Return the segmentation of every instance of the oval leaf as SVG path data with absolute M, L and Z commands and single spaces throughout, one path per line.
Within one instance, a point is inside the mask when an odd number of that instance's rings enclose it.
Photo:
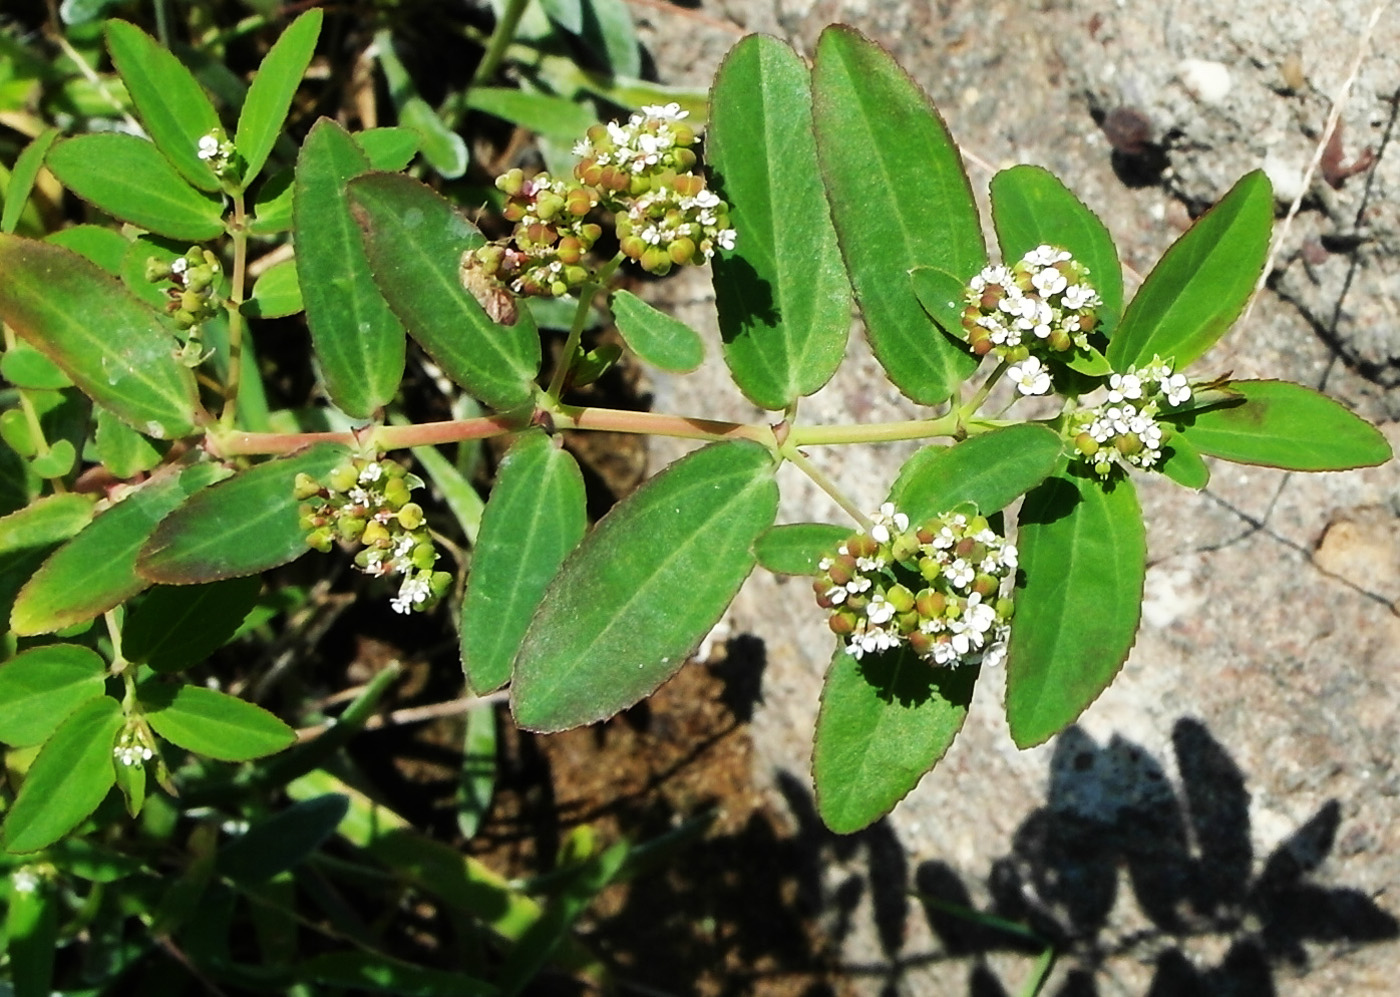
M 314 125 L 303 145 L 297 162 L 293 211 L 297 250 L 295 266 L 313 344 L 329 394 L 336 405 L 354 418 L 369 418 L 397 392 L 404 368 L 405 344 L 403 328 L 375 287 L 361 240 L 345 195 L 346 182 L 369 169 L 368 161 L 348 133 L 333 121 L 323 118 Z
M 818 561 L 832 552 L 853 533 L 851 528 L 819 523 L 801 523 L 776 526 L 764 532 L 756 541 L 753 548 L 758 564 L 776 574 L 803 576 L 818 574 Z
M 1382 464 L 1392 457 L 1391 447 L 1380 431 L 1325 395 L 1288 381 L 1231 381 L 1229 387 L 1245 400 L 1188 413 L 1180 417 L 1180 436 L 1201 453 L 1237 462 L 1302 471 L 1335 471 Z
M 936 404 L 944 401 L 977 366 L 977 359 L 934 329 L 910 287 L 908 272 L 916 266 L 933 266 L 965 282 L 987 263 L 974 199 L 956 147 L 940 116 L 924 93 L 885 51 L 849 27 L 836 25 L 821 33 L 813 73 L 814 120 L 819 160 L 843 257 L 863 313 L 872 350 L 897 387 L 917 403 Z
M 199 464 L 180 473 L 168 473 L 151 479 L 100 515 L 88 527 L 53 553 L 19 592 L 11 616 L 11 627 L 20 635 L 47 633 L 93 618 L 145 589 L 150 583 L 135 572 L 136 555 L 158 524 L 193 493 L 230 473 L 217 464 Z
M 629 292 L 619 289 L 612 297 L 611 306 L 618 331 L 631 349 L 642 360 L 668 372 L 677 373 L 688 373 L 698 368 L 704 358 L 704 348 L 698 333 L 682 322 L 659 311 Z
M 450 203 L 410 177 L 378 173 L 353 181 L 349 196 L 363 233 L 374 281 L 411 334 L 450 378 L 492 408 L 509 409 L 527 403 L 533 396 L 533 379 L 540 365 L 539 335 L 527 312 L 522 309 L 514 326 L 502 326 L 491 320 L 471 294 L 462 286 L 459 274 L 462 252 L 484 244 L 481 235 Z
M 1210 470 L 1200 454 L 1179 431 L 1170 436 L 1163 448 L 1163 458 L 1157 468 L 1171 480 L 1180 485 L 1199 491 L 1206 487 L 1210 478 Z
M 283 750 L 296 740 L 296 733 L 273 714 L 254 704 L 208 688 L 186 684 L 174 685 L 148 680 L 137 686 L 142 710 L 152 729 L 163 738 L 191 752 L 224 761 L 244 761 Z
M 855 659 L 843 651 L 837 651 L 824 683 L 815 735 L 813 769 L 818 812 L 829 829 L 848 834 L 862 829 L 890 811 L 943 756 L 964 722 L 979 667 L 950 669 L 931 666 L 907 648 Z
M 377 127 L 353 134 L 353 138 L 369 160 L 372 170 L 396 172 L 405 168 L 417 153 L 419 146 L 419 138 L 413 130 L 403 127 Z
M 23 344 L 17 344 L 5 351 L 0 360 L 0 376 L 14 387 L 43 390 L 56 390 L 72 386 L 72 381 L 50 360 L 37 350 Z
M 163 449 L 158 449 L 146 438 L 105 409 L 98 409 L 96 421 L 95 442 L 98 460 L 118 479 L 131 478 L 158 465 L 163 456 Z
M 1049 171 L 1037 166 L 1021 165 L 997 173 L 990 182 L 992 214 L 1004 262 L 1010 266 L 1041 245 L 1048 244 L 1068 252 L 1089 270 L 1089 281 L 1104 302 L 1098 311 L 1099 323 L 1096 331 L 1111 338 L 1123 309 L 1123 285 L 1121 268 L 1111 236 L 1101 220 Z
M 712 118 L 706 133 L 707 160 L 720 192 L 730 205 L 732 225 L 741 233 L 735 251 L 718 253 L 712 268 L 725 361 L 742 392 L 763 409 L 780 410 L 826 383 L 842 361 L 850 325 L 851 293 L 825 198 L 810 182 L 818 172 L 809 77 L 805 64 L 790 48 L 771 38 L 753 34 L 732 49 L 719 70 L 712 94 Z
M 213 239 L 224 233 L 222 199 L 198 191 L 182 178 L 151 142 L 124 134 L 100 133 L 79 136 L 57 142 L 48 154 L 47 164 L 56 177 L 76 194 L 116 218 L 168 237 L 199 242 Z
M 345 447 L 323 443 L 303 453 L 258 465 L 189 501 L 161 523 L 140 552 L 137 568 L 148 581 L 174 585 L 194 584 L 250 575 L 287 563 L 306 552 L 305 533 L 299 526 L 298 504 L 293 491 L 296 474 L 305 473 L 319 479 L 330 472 L 349 453 Z
M 473 86 L 466 91 L 466 103 L 471 109 L 489 114 L 538 134 L 550 137 L 565 145 L 573 145 L 598 119 L 585 104 L 561 97 L 509 88 Z
M 288 316 L 303 310 L 303 301 L 294 258 L 278 262 L 270 267 L 259 276 L 253 287 L 251 298 L 242 307 L 243 313 L 255 318 L 275 318 Z
M 219 118 L 208 96 L 190 71 L 173 54 L 136 26 L 116 19 L 105 22 L 105 32 L 109 51 L 143 126 L 159 150 L 190 184 L 205 191 L 219 191 L 219 182 L 208 162 L 198 156 L 198 140 L 220 128 Z
M 1273 197 L 1269 182 L 1261 170 L 1246 175 L 1168 249 L 1129 304 L 1107 354 L 1115 371 L 1149 363 L 1154 355 L 1173 360 L 1178 371 L 1199 357 L 1226 332 L 1245 306 L 1257 282 L 1267 254 L 1273 218 Z
M 158 315 L 131 295 L 118 280 L 68 248 L 0 234 L 0 317 L 34 346 L 56 363 L 83 392 L 140 431 L 159 438 L 176 438 L 193 432 L 197 407 L 193 373 L 174 358 L 175 341 L 162 324 Z
M 69 644 L 55 644 L 33 648 L 20 654 L 0 667 L 0 740 L 12 746 L 24 747 L 43 743 L 67 716 L 86 701 L 103 695 L 107 666 L 105 661 L 89 648 Z
M 245 188 L 260 173 L 283 127 L 292 100 L 313 55 L 323 18 L 322 10 L 315 8 L 304 12 L 283 32 L 264 58 L 249 88 L 241 110 L 233 143 L 244 162 L 242 182 Z
M 583 478 L 573 458 L 542 431 L 534 430 L 520 437 L 502 462 L 484 514 L 473 555 L 468 586 L 462 609 L 461 642 L 462 663 L 470 688 L 480 694 L 499 688 L 509 679 L 511 664 L 544 593 L 567 554 L 577 546 L 587 527 Z
M 932 446 L 919 450 L 903 465 L 888 498 L 915 523 L 943 514 L 964 503 L 972 503 L 986 516 L 1000 510 L 1044 480 L 1054 470 L 1063 446 L 1057 434 L 1041 425 L 1021 424 L 971 438 L 950 447 Z
M 943 330 L 946 334 L 965 341 L 968 335 L 962 324 L 962 316 L 966 306 L 964 299 L 967 286 L 965 282 L 942 270 L 931 267 L 916 267 L 910 270 L 910 279 L 915 295 L 926 312 Z
M 71 493 L 63 493 L 41 498 L 0 519 L 0 622 L 9 620 L 14 597 L 23 584 L 29 579 L 53 547 L 77 533 L 93 518 L 93 497 Z
M 161 674 L 173 672 L 199 663 L 231 639 L 255 604 L 261 588 L 261 580 L 253 576 L 226 580 L 205 585 L 157 588 L 146 596 L 134 613 L 128 615 L 122 630 L 123 654 L 129 661 L 146 664 Z
M 44 238 L 45 242 L 70 249 L 114 276 L 119 276 L 122 262 L 130 246 L 130 241 L 121 234 L 113 229 L 91 224 L 80 224 L 52 233 Z
M 603 719 L 645 697 L 678 670 L 726 608 L 753 566 L 752 544 L 776 515 L 777 493 L 770 451 L 747 440 L 712 444 L 671 465 L 614 508 L 568 558 L 547 591 L 516 660 L 511 704 L 517 723 L 529 729 L 555 731 Z
M 1021 748 L 1038 745 L 1073 722 L 1112 680 L 1124 662 L 1135 639 L 1144 588 L 1146 556 L 1145 530 L 1133 483 L 1127 476 L 1112 480 L 1107 488 L 1096 479 L 1060 472 L 1028 494 L 1020 512 L 1017 545 L 1025 583 L 1016 595 L 1007 663 L 1006 712 L 1013 740 Z
M 28 203 L 38 173 L 52 144 L 59 134 L 58 129 L 50 127 L 44 130 L 27 145 L 17 158 L 5 189 L 3 211 L 0 215 L 0 232 L 9 233 L 14 232 Z
M 124 722 L 119 702 L 103 695 L 80 706 L 59 727 L 47 741 L 30 768 L 0 832 L 0 843 L 9 852 L 32 852 L 52 844 L 75 827 L 94 811 L 115 782 L 113 753 L 116 737 Z

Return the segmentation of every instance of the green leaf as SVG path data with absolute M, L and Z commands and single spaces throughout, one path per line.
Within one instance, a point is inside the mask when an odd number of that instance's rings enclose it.
M 105 26 L 108 49 L 144 128 L 160 151 L 188 182 L 201 190 L 218 192 L 220 184 L 209 163 L 198 156 L 198 141 L 221 127 L 218 115 L 203 88 L 180 60 L 140 29 L 124 21 L 110 19 Z
M 9 963 L 6 989 L 8 997 L 49 997 L 53 992 L 53 974 L 58 937 L 58 918 L 60 902 L 47 876 L 41 870 L 36 877 L 37 881 L 33 886 L 22 888 L 17 877 L 12 874 L 8 884 L 8 901 L 4 924 L 5 945 Z
M 1015 744 L 1023 748 L 1039 744 L 1072 723 L 1116 676 L 1133 644 L 1138 625 L 1145 578 L 1146 550 L 1145 530 L 1132 480 L 1125 475 L 1101 484 L 1096 478 L 1059 472 L 1028 494 L 1020 512 L 1017 545 L 1025 586 L 1017 592 L 1007 662 L 1006 714 Z
M 217 863 L 217 871 L 238 883 L 248 885 L 263 882 L 300 864 L 333 834 L 348 810 L 349 798 L 339 794 L 327 794 L 297 803 L 271 816 L 253 822 L 246 832 L 234 839 L 221 849 Z
M 992 213 L 1004 262 L 1010 266 L 1041 245 L 1048 244 L 1068 252 L 1089 270 L 1089 281 L 1104 302 L 1098 311 L 1099 324 L 1096 331 L 1110 338 L 1123 311 L 1123 285 L 1121 268 L 1111 236 L 1101 220 L 1050 172 L 1038 166 L 1020 165 L 997 173 L 990 182 Z
M 589 128 L 597 123 L 597 117 L 583 104 L 561 97 L 509 88 L 473 87 L 467 91 L 467 107 L 492 115 L 536 133 L 570 144 L 580 139 Z
M 485 505 L 480 496 L 463 473 L 433 446 L 411 447 L 411 452 L 446 503 L 461 527 L 469 545 L 475 546 Z
M 264 756 L 288 748 L 296 739 L 295 731 L 269 712 L 247 701 L 201 686 L 163 683 L 148 679 L 137 686 L 140 705 L 152 729 L 163 738 L 193 753 L 224 761 L 237 762 Z
M 516 441 L 499 468 L 497 480 L 487 503 L 472 560 L 469 582 L 462 609 L 461 632 L 462 663 L 470 688 L 480 694 L 499 688 L 509 679 L 511 664 L 548 585 L 568 553 L 578 545 L 587 527 L 584 480 L 573 458 L 541 430 L 531 430 Z
M 912 288 L 920 304 L 932 319 L 949 335 L 966 341 L 967 334 L 962 324 L 962 316 L 965 306 L 964 295 L 967 287 L 966 282 L 944 271 L 931 267 L 914 267 L 909 274 Z
M 156 447 L 145 437 L 138 433 L 105 409 L 99 409 L 96 414 L 96 424 L 95 442 L 98 460 L 118 479 L 127 479 L 152 469 L 158 465 L 163 456 L 163 450 Z
M 818 562 L 854 533 L 852 528 L 816 523 L 801 523 L 773 527 L 759 536 L 753 547 L 758 564 L 775 574 L 792 575 L 814 575 L 818 573 Z
M 56 390 L 72 386 L 72 382 L 59 367 L 37 350 L 24 344 L 17 344 L 5 352 L 0 361 L 0 375 L 14 387 L 42 390 Z
M 91 649 L 71 644 L 54 644 L 33 648 L 18 655 L 0 667 L 0 740 L 14 747 L 26 747 L 43 743 L 66 717 L 86 701 L 103 694 L 107 663 Z
M 199 495 L 161 522 L 139 554 L 138 569 L 148 581 L 174 585 L 194 584 L 256 574 L 293 560 L 306 552 L 305 533 L 299 526 L 298 504 L 293 493 L 295 476 L 302 472 L 321 479 L 346 457 L 348 450 L 338 445 L 321 444 L 299 454 L 258 465 Z
M 403 328 L 375 286 L 345 190 L 346 181 L 368 170 L 368 161 L 348 133 L 332 120 L 323 118 L 314 125 L 301 148 L 296 171 L 294 214 L 297 251 L 295 264 L 313 344 L 331 400 L 353 418 L 367 418 L 395 396 L 404 371 L 405 345 Z
M 128 135 L 113 133 L 94 133 L 58 141 L 49 152 L 47 164 L 58 179 L 73 192 L 114 217 L 168 237 L 197 242 L 211 240 L 225 233 L 222 198 L 198 191 L 182 178 L 151 142 Z
M 292 100 L 313 55 L 323 18 L 320 8 L 313 8 L 300 15 L 281 35 L 263 60 L 249 88 L 239 116 L 234 144 L 244 163 L 242 183 L 245 188 L 261 172 L 284 125 Z
M 641 76 L 641 58 L 639 44 L 631 14 L 624 0 L 583 0 L 582 10 L 583 26 L 581 36 L 599 55 L 603 56 L 612 75 L 627 77 Z
M 739 233 L 735 251 L 721 251 L 714 261 L 714 285 L 725 359 L 741 391 L 759 406 L 777 411 L 826 384 L 842 360 L 850 325 L 851 292 L 824 197 L 810 183 L 817 170 L 817 152 L 812 133 L 812 102 L 807 68 L 793 50 L 771 38 L 755 35 L 742 40 L 729 54 L 718 72 L 712 96 L 712 118 L 706 138 L 707 157 L 719 191 L 731 207 L 731 222 Z
M 21 152 L 16 160 L 5 191 L 3 213 L 0 213 L 0 232 L 13 233 L 27 204 L 39 171 L 49 150 L 59 133 L 57 128 L 49 127 L 38 134 Z
M 618 290 L 612 297 L 611 306 L 618 331 L 626 343 L 640 359 L 662 370 L 674 373 L 689 373 L 698 368 L 704 358 L 704 347 L 698 333 L 682 322 L 654 308 L 628 291 Z
M 347 950 L 325 953 L 303 961 L 295 969 L 295 979 L 309 981 L 339 992 L 373 992 L 406 995 L 410 997 L 495 997 L 501 992 L 494 985 L 459 973 L 423 967 L 371 951 Z
M 440 116 L 425 100 L 415 94 L 405 99 L 398 109 L 398 123 L 417 134 L 423 157 L 436 172 L 446 179 L 455 179 L 464 175 L 470 162 L 468 150 L 464 139 L 445 124 Z
M 138 817 L 142 811 L 146 800 L 147 778 L 147 770 L 145 764 L 121 765 L 114 766 L 116 785 L 124 800 L 128 815 L 133 818 Z
M 250 317 L 264 319 L 283 317 L 295 314 L 303 310 L 303 303 L 295 259 L 287 259 L 279 262 L 270 267 L 259 276 L 253 286 L 251 297 L 243 306 L 241 310 Z
M 252 205 L 252 218 L 248 227 L 251 234 L 261 236 L 270 236 L 291 230 L 293 222 L 294 170 L 278 170 L 259 186 Z
M 1179 431 L 1172 434 L 1162 448 L 1163 458 L 1156 468 L 1177 484 L 1199 491 L 1207 486 L 1210 476 L 1210 470 L 1199 453 Z
M 862 829 L 890 811 L 941 758 L 962 726 L 980 668 L 972 667 L 951 669 L 933 667 L 906 648 L 856 659 L 838 649 L 825 680 L 815 734 L 813 769 L 818 811 L 828 828 L 839 833 L 850 833 Z
M 1149 363 L 1154 355 L 1173 360 L 1178 371 L 1199 357 L 1225 333 L 1244 308 L 1255 287 L 1267 254 L 1273 216 L 1273 197 L 1269 182 L 1261 169 L 1245 176 L 1169 248 L 1134 296 L 1109 347 L 1108 359 L 1116 371 Z
M 138 301 L 112 276 L 69 249 L 8 235 L 0 237 L 0 316 L 25 339 L 57 364 L 85 394 L 136 428 L 159 438 L 176 438 L 192 433 L 197 409 L 195 381 L 191 371 L 180 364 L 173 355 L 175 343 L 156 313 Z
M 93 518 L 93 496 L 70 493 L 61 493 L 40 498 L 0 519 L 0 621 L 9 621 L 14 596 L 38 567 L 53 547 L 77 533 Z
M 462 761 L 459 779 L 456 803 L 457 825 L 463 837 L 468 840 L 474 838 L 482 822 L 489 812 L 495 785 L 497 768 L 497 733 L 495 707 L 489 702 L 482 702 L 465 713 Z
M 1055 469 L 1063 445 L 1057 434 L 1042 426 L 1022 423 L 968 439 L 951 447 L 931 446 L 919 450 L 903 465 L 888 498 L 916 524 L 949 511 L 964 503 L 973 503 L 984 516 L 1000 510 L 1043 481 Z
M 1229 388 L 1243 396 L 1243 403 L 1227 403 L 1183 414 L 1162 417 L 1181 424 L 1180 436 L 1199 452 L 1239 463 L 1256 464 L 1298 471 L 1332 471 L 1379 465 L 1392 458 L 1391 446 L 1378 430 L 1329 397 L 1297 384 L 1281 381 L 1229 381 Z
M 52 442 L 47 452 L 32 459 L 30 463 L 31 470 L 41 478 L 50 479 L 66 477 L 73 468 L 76 461 L 76 450 L 71 440 L 62 439 Z
M 351 182 L 349 197 L 362 231 L 374 280 L 412 336 L 449 378 L 494 409 L 510 409 L 528 403 L 533 396 L 533 379 L 540 365 L 539 335 L 532 321 L 523 309 L 513 327 L 494 323 L 462 285 L 458 271 L 462 254 L 485 242 L 472 225 L 447 201 L 413 179 L 402 175 L 374 174 Z
M 368 159 L 372 170 L 394 172 L 404 169 L 418 152 L 420 140 L 416 132 L 406 127 L 375 127 L 351 135 Z
M 117 735 L 124 722 L 120 704 L 109 696 L 100 696 L 81 705 L 64 721 L 44 745 L 30 768 L 0 831 L 0 844 L 11 853 L 31 852 L 46 847 L 68 833 L 93 812 L 115 782 L 113 753 Z
M 936 404 L 946 400 L 977 366 L 977 359 L 933 328 L 911 289 L 908 273 L 914 266 L 934 266 L 965 282 L 987 264 L 975 202 L 956 146 L 928 97 L 885 51 L 847 26 L 827 27 L 819 41 L 813 73 L 814 118 L 818 155 L 841 250 L 863 314 L 873 352 L 898 388 L 917 403 Z
M 262 583 L 256 575 L 196 586 L 159 587 L 150 592 L 127 618 L 122 629 L 123 654 L 129 661 L 147 664 L 157 672 L 170 673 L 198 664 L 231 639 L 256 603 Z
M 112 275 L 119 275 L 122 260 L 128 250 L 130 243 L 122 234 L 110 228 L 91 224 L 79 224 L 44 236 L 44 242 L 70 249 Z
M 194 493 L 231 473 L 217 464 L 198 464 L 180 473 L 169 472 L 149 480 L 96 518 L 88 527 L 53 553 L 19 592 L 11 617 L 11 627 L 20 635 L 47 633 L 94 618 L 145 589 L 150 583 L 135 572 L 137 554 L 158 523 Z
M 677 670 L 719 618 L 755 564 L 751 546 L 776 515 L 777 495 L 772 457 L 767 449 L 744 440 L 710 445 L 669 466 L 609 512 L 562 565 L 529 629 L 515 665 L 511 705 L 518 724 L 529 729 L 554 731 L 603 719 L 647 696 Z

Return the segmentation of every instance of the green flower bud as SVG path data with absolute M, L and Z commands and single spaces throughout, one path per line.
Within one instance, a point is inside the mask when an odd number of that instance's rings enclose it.
M 153 257 L 147 259 L 144 272 L 146 280 L 153 283 L 167 279 L 172 275 L 169 265 Z
M 901 584 L 896 584 L 885 591 L 885 599 L 893 606 L 897 613 L 906 613 L 914 607 L 914 594 L 905 586 Z
M 432 572 L 429 583 L 432 594 L 435 599 L 439 599 L 448 593 L 452 586 L 454 579 L 451 573 L 444 571 Z
M 672 267 L 671 260 L 664 250 L 655 246 L 649 246 L 643 253 L 640 260 L 640 264 L 645 270 L 658 276 L 664 276 L 669 273 Z
M 328 482 L 332 491 L 344 493 L 349 491 L 357 485 L 359 471 L 349 462 L 338 465 L 328 476 Z
M 624 255 L 633 260 L 640 260 L 648 247 L 644 240 L 634 235 L 629 235 L 621 239 L 620 249 Z
M 846 542 L 848 554 L 853 558 L 874 557 L 879 551 L 879 544 L 867 534 L 862 533 L 852 535 Z
M 406 483 L 400 478 L 392 478 L 387 481 L 383 489 L 386 504 L 397 510 L 410 501 L 410 491 Z
M 843 586 L 851 581 L 854 576 L 856 568 L 855 558 L 849 554 L 844 554 L 834 559 L 828 573 L 832 584 Z
M 411 561 L 415 567 L 424 570 L 430 569 L 437 560 L 437 553 L 432 543 L 419 543 L 413 549 L 410 556 Z
M 996 602 L 995 607 L 998 620 L 1005 621 L 1011 618 L 1014 612 L 1014 601 L 1010 598 L 999 598 Z
M 524 174 L 518 167 L 496 178 L 495 184 L 497 188 L 512 197 L 517 196 L 523 187 L 524 181 Z
M 975 578 L 971 589 L 982 596 L 984 600 L 995 594 L 999 587 L 999 579 L 989 573 L 979 573 Z
M 1099 461 L 1094 466 L 1095 473 L 1101 478 L 1106 479 L 1111 473 L 1113 465 L 1108 461 Z
M 1077 451 L 1087 457 L 1092 457 L 1100 450 L 1099 442 L 1095 440 L 1091 434 L 1086 431 L 1078 434 L 1074 439 L 1074 444 Z
M 337 531 L 341 538 L 352 543 L 362 537 L 368 521 L 359 517 L 341 517 L 337 523 Z
M 932 635 L 916 630 L 908 635 L 908 641 L 912 649 L 921 657 L 928 657 L 931 653 L 935 641 Z
M 322 553 L 327 553 L 333 548 L 334 538 L 330 528 L 322 527 L 307 534 L 305 542 L 308 546 Z
M 832 614 L 828 620 L 829 629 L 838 636 L 844 636 L 854 632 L 857 622 L 856 614 L 848 610 L 844 609 Z
M 294 480 L 294 496 L 296 500 L 301 501 L 320 495 L 322 487 L 318 481 L 304 472 L 297 474 Z
M 1054 329 L 1048 338 L 1048 343 L 1051 349 L 1058 352 L 1063 352 L 1072 348 L 1074 344 L 1072 338 L 1069 333 L 1061 329 Z
M 367 546 L 374 546 L 386 548 L 392 545 L 390 534 L 385 525 L 375 520 L 369 520 L 363 529 L 360 539 Z
M 930 583 L 936 582 L 941 576 L 942 568 L 938 561 L 931 557 L 926 556 L 920 559 L 918 563 L 918 568 L 921 576 Z
M 907 533 L 896 536 L 893 540 L 891 546 L 891 557 L 896 561 L 902 563 L 911 563 L 915 562 L 920 552 L 919 542 L 916 536 Z
M 397 518 L 400 525 L 406 529 L 413 530 L 424 523 L 423 509 L 418 504 L 410 501 L 403 505 L 397 512 Z
M 1112 442 L 1116 450 L 1125 456 L 1130 456 L 1142 453 L 1144 445 L 1136 433 L 1129 433 L 1114 438 Z
M 915 607 L 922 617 L 926 619 L 935 619 L 941 616 L 947 605 L 947 599 L 943 594 L 930 588 L 925 588 L 918 593 L 915 599 Z
M 672 242 L 668 247 L 668 253 L 672 261 L 678 265 L 684 265 L 691 262 L 696 254 L 696 246 L 693 240 L 687 237 L 682 237 Z

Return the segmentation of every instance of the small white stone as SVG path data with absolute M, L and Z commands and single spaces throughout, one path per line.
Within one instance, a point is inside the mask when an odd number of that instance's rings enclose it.
M 1181 61 L 1178 66 L 1178 75 L 1183 85 L 1191 94 L 1204 103 L 1213 104 L 1218 103 L 1224 99 L 1231 89 L 1232 81 L 1228 67 L 1217 61 L 1189 58 Z

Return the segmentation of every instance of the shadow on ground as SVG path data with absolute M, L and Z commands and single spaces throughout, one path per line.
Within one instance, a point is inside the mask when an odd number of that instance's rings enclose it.
M 486 835 L 533 853 L 526 864 L 547 864 L 564 824 L 586 823 L 637 842 L 656 838 L 701 811 L 713 814 L 709 833 L 600 897 L 582 926 L 586 942 L 614 967 L 622 994 L 794 997 L 841 997 L 854 992 L 919 993 L 919 983 L 936 975 L 942 994 L 966 988 L 970 997 L 999 997 L 1009 992 L 996 971 L 1012 960 L 1020 981 L 1054 958 L 1060 966 L 1047 995 L 1081 997 L 1100 993 L 1111 961 L 1126 959 L 1149 969 L 1148 997 L 1275 994 L 1280 972 L 1293 979 L 1310 970 L 1310 943 L 1326 943 L 1329 958 L 1342 958 L 1352 947 L 1400 937 L 1398 921 L 1359 890 L 1319 884 L 1311 876 L 1331 855 L 1341 818 L 1338 802 L 1330 801 L 1265 857 L 1253 854 L 1245 776 L 1201 722 L 1181 718 L 1173 730 L 1172 748 L 1179 784 L 1169 778 L 1163 761 L 1118 736 L 1101 747 L 1076 726 L 1061 734 L 1050 764 L 1047 798 L 1018 827 L 1009 853 L 994 861 L 977 884 L 936 859 L 913 867 L 888 820 L 849 837 L 830 834 L 818 818 L 806 780 L 784 773 L 777 777 L 786 815 L 753 787 L 746 724 L 759 693 L 763 645 L 750 639 L 733 642 L 725 664 L 689 667 L 644 707 L 608 724 L 544 739 L 525 738 L 513 755 L 535 769 L 526 782 L 553 790 L 498 811 Z M 847 942 L 865 923 L 874 922 L 870 959 L 852 960 Z M 911 945 L 919 919 L 926 921 L 935 943 Z M 563 982 L 537 993 L 575 993 Z

